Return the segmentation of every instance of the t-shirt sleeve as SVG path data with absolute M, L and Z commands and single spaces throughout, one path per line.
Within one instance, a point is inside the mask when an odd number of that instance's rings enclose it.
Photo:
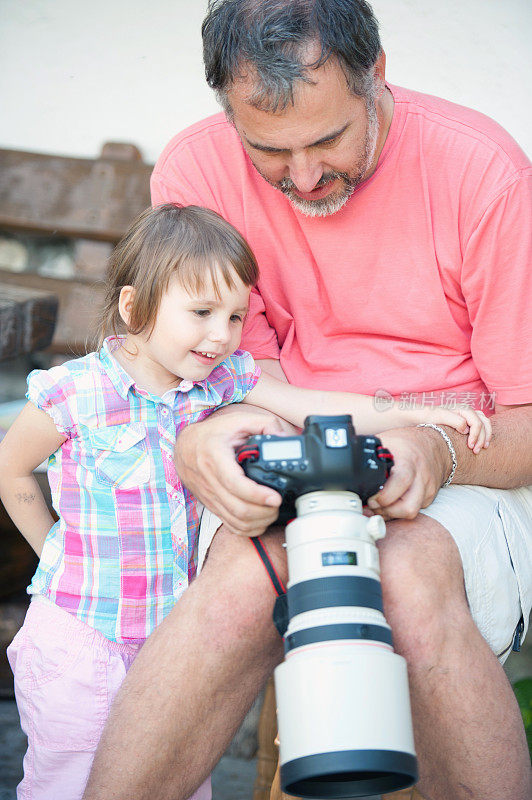
M 227 405 L 233 403 L 241 402 L 256 384 L 261 372 L 260 368 L 249 353 L 242 350 L 238 350 L 230 356 L 224 360 L 212 374 L 210 379 L 221 397 L 221 405 Z
M 49 370 L 34 370 L 28 376 L 27 381 L 28 389 L 26 395 L 27 399 L 50 416 L 60 433 L 70 438 L 74 436 L 76 427 L 72 415 L 69 401 L 72 378 L 58 366 Z
M 279 359 L 280 353 L 277 336 L 275 331 L 270 325 L 265 314 L 265 304 L 258 290 L 253 288 L 250 295 L 250 304 L 248 313 L 246 317 L 241 343 L 243 348 L 252 353 L 255 359 Z
M 468 241 L 464 254 L 462 276 L 462 287 L 472 325 L 471 352 L 480 375 L 497 403 L 504 405 L 532 403 L 532 395 L 532 257 L 532 173 L 527 170 L 493 200 L 480 219 Z
M 168 179 L 160 173 L 153 171 L 151 178 L 150 185 L 152 206 L 154 207 L 166 203 L 177 203 L 184 206 L 189 205 L 197 205 L 206 206 L 205 198 L 202 198 L 194 187 L 185 175 L 175 175 L 173 180 Z
M 176 137 L 163 152 L 154 168 L 150 181 L 151 200 L 153 207 L 166 203 L 177 203 L 183 205 L 199 205 L 221 213 L 221 207 L 211 180 L 208 159 L 202 163 L 201 157 L 190 145 L 185 138 Z

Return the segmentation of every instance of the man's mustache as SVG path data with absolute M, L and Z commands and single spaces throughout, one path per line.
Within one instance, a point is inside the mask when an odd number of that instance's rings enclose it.
M 337 179 L 343 180 L 346 184 L 350 185 L 350 180 L 348 174 L 343 172 L 331 172 L 329 173 L 324 173 L 313 189 L 318 189 Z M 287 193 L 293 190 L 297 191 L 297 187 L 289 177 L 284 177 L 277 185 L 282 192 Z

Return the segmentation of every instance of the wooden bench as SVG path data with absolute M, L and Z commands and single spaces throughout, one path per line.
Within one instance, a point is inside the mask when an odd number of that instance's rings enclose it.
M 7 284 L 0 281 L 0 361 L 26 354 L 48 347 L 51 343 L 55 327 L 58 307 L 58 299 L 56 295 L 42 290 L 30 289 L 14 285 Z
M 130 144 L 106 143 L 98 159 L 84 159 L 0 149 L 0 284 L 58 295 L 57 323 L 50 350 L 57 353 L 80 354 L 86 351 L 87 342 L 94 330 L 103 300 L 107 260 L 114 245 L 122 236 L 135 216 L 150 205 L 149 182 L 152 166 L 144 163 L 137 148 Z M 60 256 L 51 264 L 39 264 L 39 253 L 46 247 L 60 249 Z

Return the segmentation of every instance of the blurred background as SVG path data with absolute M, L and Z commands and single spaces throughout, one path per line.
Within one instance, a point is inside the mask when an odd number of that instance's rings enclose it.
M 172 135 L 200 118 L 217 111 L 216 102 L 204 81 L 201 51 L 200 28 L 206 6 L 206 0 L 90 0 L 0 0 L 0 105 L 1 111 L 0 147 L 96 158 L 105 140 L 134 141 L 148 162 L 153 162 Z M 383 45 L 387 55 L 388 78 L 392 83 L 438 95 L 486 113 L 507 128 L 527 152 L 532 152 L 531 98 L 532 92 L 532 2 L 526 0 L 376 0 L 372 4 L 380 24 Z

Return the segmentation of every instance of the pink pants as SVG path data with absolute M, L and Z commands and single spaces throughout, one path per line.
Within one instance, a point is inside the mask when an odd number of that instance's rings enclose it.
M 143 643 L 121 644 L 109 641 L 104 636 L 45 598 L 37 597 L 32 600 L 24 624 L 7 650 L 8 658 L 15 677 L 15 692 L 22 728 L 28 738 L 28 747 L 24 760 L 24 776 L 17 788 L 17 800 L 81 800 L 95 752 L 114 698 L 127 672 Z M 197 791 L 190 800 L 211 800 L 210 778 Z

